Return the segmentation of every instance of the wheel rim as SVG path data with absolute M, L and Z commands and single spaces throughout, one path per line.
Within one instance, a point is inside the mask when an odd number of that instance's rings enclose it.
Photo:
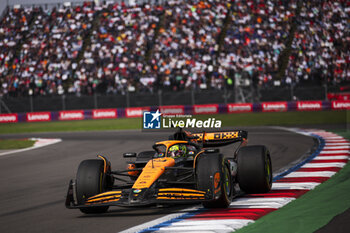
M 271 184 L 272 176 L 271 172 L 270 159 L 268 155 L 267 158 L 265 160 L 266 177 L 266 180 L 269 185 Z
M 225 167 L 225 172 L 224 177 L 225 181 L 224 179 L 224 184 L 226 191 L 227 196 L 230 196 L 230 181 L 228 169 L 229 168 Z

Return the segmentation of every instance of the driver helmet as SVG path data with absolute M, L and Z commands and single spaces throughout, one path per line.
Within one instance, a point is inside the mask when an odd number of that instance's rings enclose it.
M 186 146 L 184 145 L 174 145 L 170 147 L 169 152 L 170 157 L 174 158 L 178 158 L 186 155 Z

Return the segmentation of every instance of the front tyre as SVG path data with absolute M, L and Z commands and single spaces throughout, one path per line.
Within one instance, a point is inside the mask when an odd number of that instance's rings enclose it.
M 208 201 L 202 203 L 204 207 L 209 208 L 224 208 L 228 207 L 231 201 L 231 191 L 232 181 L 228 166 L 226 164 L 222 154 L 202 154 L 198 159 L 196 165 L 197 186 L 198 190 L 209 192 L 214 194 L 214 200 Z
M 254 146 L 249 146 L 243 147 L 238 151 L 237 160 L 238 167 L 237 172 L 237 177 L 239 185 L 242 190 L 247 193 L 265 193 L 270 191 L 272 184 L 272 168 L 270 154 L 268 150 L 265 146 L 259 145 Z
M 81 162 L 78 168 L 76 179 L 76 188 L 78 204 L 84 204 L 85 200 L 90 197 L 96 195 L 105 191 L 107 187 L 107 180 L 104 173 L 104 161 L 97 159 L 92 159 L 90 160 L 85 160 Z M 84 207 L 80 208 L 80 211 L 86 214 L 103 213 L 108 210 L 109 206 L 104 206 L 100 207 Z

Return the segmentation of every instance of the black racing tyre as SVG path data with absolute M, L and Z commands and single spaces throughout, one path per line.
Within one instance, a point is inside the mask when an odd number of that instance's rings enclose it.
M 224 158 L 222 154 L 214 153 L 204 154 L 199 156 L 196 163 L 196 168 L 197 186 L 198 190 L 205 191 L 207 192 L 208 190 L 212 193 L 219 189 L 221 192 L 219 198 L 211 201 L 202 202 L 203 206 L 207 208 L 225 208 L 229 206 L 231 201 L 231 190 L 232 182 L 231 175 L 229 171 L 229 168 L 225 162 Z M 219 182 L 215 184 L 214 180 L 217 173 L 220 173 Z
M 244 192 L 249 193 L 265 193 L 270 191 L 272 183 L 272 166 L 271 161 L 270 154 L 268 150 L 265 146 L 259 145 L 254 146 L 249 146 L 243 147 L 238 151 L 237 160 L 238 169 L 237 170 L 237 179 L 240 187 Z
M 97 159 L 92 159 L 90 160 L 85 160 L 81 162 L 78 168 L 76 179 L 76 188 L 78 204 L 83 204 L 85 200 L 89 197 L 96 195 L 105 191 L 107 187 L 106 180 L 104 172 L 104 161 Z M 101 207 L 86 207 L 80 208 L 80 211 L 87 214 L 102 213 L 106 212 L 110 206 L 103 206 Z

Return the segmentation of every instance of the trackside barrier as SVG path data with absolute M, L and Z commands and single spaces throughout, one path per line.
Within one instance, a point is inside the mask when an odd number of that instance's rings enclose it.
M 52 112 L 40 112 L 22 113 L 0 114 L 0 123 L 33 122 L 77 120 L 94 119 L 134 118 L 137 117 L 142 117 L 143 111 L 156 111 L 158 108 L 163 115 L 187 115 L 210 114 L 228 114 L 254 112 L 275 112 L 298 111 L 311 111 L 334 110 L 350 110 L 350 100 L 346 101 L 337 100 L 339 101 L 304 101 L 288 102 L 284 101 L 276 102 L 248 103 L 233 104 L 235 103 L 223 104 L 187 105 L 181 105 L 142 107 L 136 107 L 112 109 L 75 110 Z

